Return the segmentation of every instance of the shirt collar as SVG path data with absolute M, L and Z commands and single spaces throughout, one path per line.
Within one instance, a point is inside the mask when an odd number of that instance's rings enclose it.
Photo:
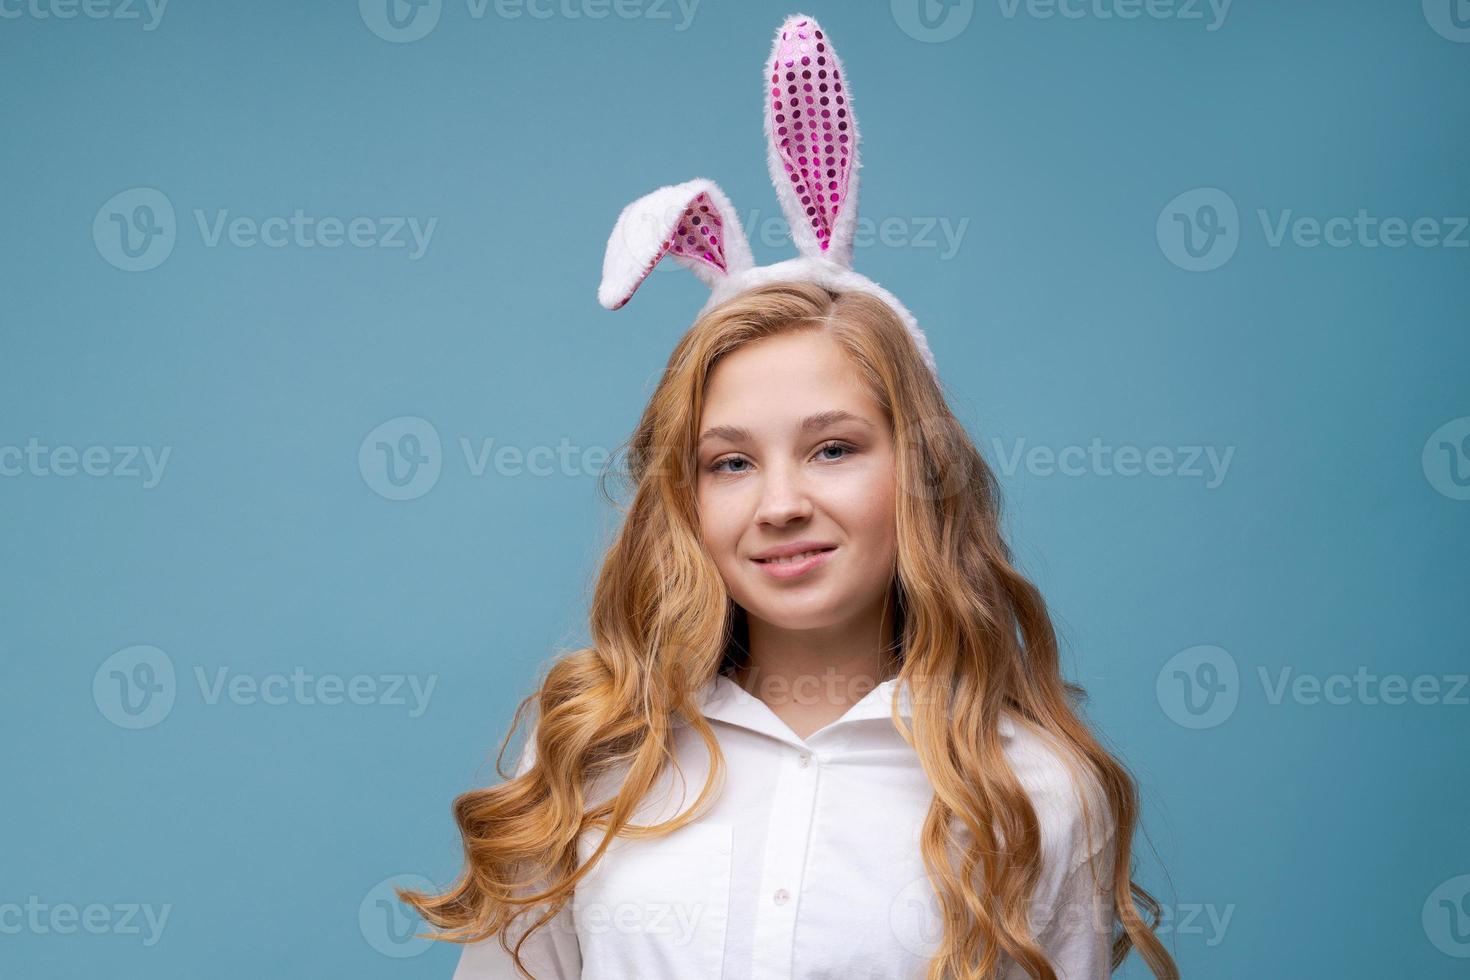
M 700 689 L 701 712 L 708 719 L 721 721 L 771 735 L 788 742 L 794 735 L 768 705 L 723 674 L 718 673 Z M 911 721 L 913 714 L 912 695 L 908 685 L 899 686 L 899 678 L 895 677 L 880 683 L 855 703 L 838 719 L 821 730 L 826 731 L 845 725 L 878 719 L 890 719 L 896 690 L 898 694 L 898 711 L 901 717 Z M 1015 727 L 1011 718 L 1003 713 L 997 721 L 998 733 L 1007 740 L 1015 735 Z

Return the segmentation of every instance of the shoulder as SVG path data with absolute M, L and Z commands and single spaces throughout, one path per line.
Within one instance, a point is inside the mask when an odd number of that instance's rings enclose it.
M 1115 916 L 1113 898 L 1115 821 L 1096 775 L 1077 753 L 1067 750 L 1061 739 L 1016 718 L 1012 736 L 1004 743 L 1007 760 L 1029 796 L 1037 813 L 1042 839 L 1042 869 L 1030 898 L 1027 917 L 1032 932 L 1059 976 L 1098 977 L 1109 974 Z M 1026 974 L 1017 967 L 1007 978 L 1023 978 Z
M 1027 793 L 1036 811 L 1042 837 L 1044 878 L 1057 885 L 1091 857 L 1111 845 L 1116 826 L 1100 783 L 1089 765 L 1082 758 L 1067 752 L 1057 738 L 1011 714 L 1013 734 L 1005 741 L 1005 753 L 1012 770 Z

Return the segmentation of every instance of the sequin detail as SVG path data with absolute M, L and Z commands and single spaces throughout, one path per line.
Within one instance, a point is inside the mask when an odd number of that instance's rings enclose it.
M 728 275 L 726 256 L 722 242 L 724 237 L 723 220 L 716 205 L 707 192 L 700 192 L 686 207 L 675 227 L 656 253 L 648 260 L 630 291 L 612 309 L 620 309 L 630 301 L 632 296 L 666 254 L 671 253 L 703 261 Z
M 822 250 L 827 251 L 840 209 L 847 198 L 852 166 L 851 120 L 838 60 L 815 21 L 800 19 L 783 30 L 770 77 L 773 115 L 770 135 L 791 186 Z
M 704 261 L 728 275 L 725 253 L 721 241 L 723 234 L 723 223 L 717 208 L 706 192 L 700 192 L 689 205 L 659 256 L 671 251 L 679 255 Z

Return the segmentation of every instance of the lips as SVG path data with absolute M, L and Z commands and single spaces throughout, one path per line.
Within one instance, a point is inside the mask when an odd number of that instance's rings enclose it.
M 786 565 L 798 563 L 814 555 L 833 550 L 829 547 L 814 548 L 791 555 L 764 559 L 758 558 L 754 560 L 761 564 L 774 565 Z
M 752 560 L 759 561 L 791 557 L 808 552 L 817 552 L 831 550 L 835 548 L 834 544 L 816 539 L 799 539 L 761 550 L 749 556 Z
M 778 553 L 761 559 L 753 557 L 752 561 L 764 575 L 773 580 L 782 582 L 804 580 L 831 560 L 831 555 L 837 550 L 836 546 L 819 545 L 798 550 L 791 547 L 771 550 Z

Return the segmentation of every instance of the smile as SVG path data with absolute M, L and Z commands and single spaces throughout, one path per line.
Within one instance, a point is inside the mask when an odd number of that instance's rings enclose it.
M 836 548 L 829 548 L 804 552 L 796 555 L 772 559 L 752 559 L 762 570 L 772 577 L 785 580 L 799 577 L 825 564 Z
M 795 555 L 778 558 L 766 559 L 755 559 L 760 562 L 765 563 L 788 564 L 801 561 L 813 555 L 822 553 L 829 549 L 817 549 Z

